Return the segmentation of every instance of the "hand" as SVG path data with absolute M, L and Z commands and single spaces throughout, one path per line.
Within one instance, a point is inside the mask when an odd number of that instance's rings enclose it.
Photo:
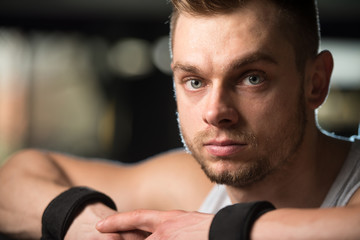
M 138 230 L 149 233 L 149 237 L 143 239 L 150 240 L 187 240 L 192 239 L 203 240 L 207 240 L 210 227 L 214 215 L 196 212 L 176 211 L 164 211 L 142 210 L 138 210 L 130 212 L 122 213 L 117 213 L 104 219 L 97 224 L 96 227 L 101 233 L 114 233 L 118 232 Z
M 85 208 L 74 220 L 67 232 L 64 239 L 67 240 L 84 240 L 82 239 L 91 240 L 141 240 L 145 239 L 146 235 L 141 231 L 130 231 L 121 233 L 101 233 L 95 228 L 95 224 L 102 219 L 117 212 L 101 203 L 95 203 L 85 207 Z

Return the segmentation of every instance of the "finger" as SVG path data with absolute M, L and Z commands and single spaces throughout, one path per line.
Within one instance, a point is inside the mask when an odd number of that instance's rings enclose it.
M 161 221 L 161 212 L 157 211 L 149 210 L 136 210 L 136 211 L 121 213 L 117 213 L 108 217 L 101 221 L 96 225 L 97 230 L 104 233 L 126 231 L 137 230 L 141 230 L 147 232 L 153 232 L 156 228 L 156 227 Z
M 121 236 L 121 240 L 143 240 L 149 238 L 147 237 L 151 235 L 151 233 L 146 232 L 139 230 L 135 230 L 131 231 L 127 231 L 119 233 L 117 233 Z

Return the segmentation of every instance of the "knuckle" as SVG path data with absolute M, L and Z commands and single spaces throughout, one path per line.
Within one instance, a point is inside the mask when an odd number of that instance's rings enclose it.
M 140 209 L 136 210 L 135 210 L 131 212 L 130 213 L 131 218 L 133 218 L 135 220 L 139 220 L 144 215 L 145 211 L 146 210 Z

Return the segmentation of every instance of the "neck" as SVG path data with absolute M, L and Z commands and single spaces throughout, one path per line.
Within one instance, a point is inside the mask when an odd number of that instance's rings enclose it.
M 272 202 L 277 208 L 290 207 L 305 208 L 320 207 L 326 195 L 339 172 L 343 163 L 345 160 L 350 149 L 350 143 L 345 141 L 326 136 L 316 129 L 310 137 L 308 133 L 297 154 L 291 160 L 288 164 L 280 169 L 276 169 L 273 173 L 269 174 L 265 179 L 246 187 L 239 188 L 228 186 L 227 190 L 232 202 L 246 202 L 264 200 Z

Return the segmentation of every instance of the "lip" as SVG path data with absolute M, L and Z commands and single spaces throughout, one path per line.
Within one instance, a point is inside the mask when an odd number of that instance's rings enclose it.
M 238 153 L 244 149 L 244 148 L 247 144 L 234 141 L 230 140 L 219 141 L 213 140 L 215 141 L 210 141 L 205 143 L 204 146 L 208 153 L 209 153 L 214 156 L 221 157 L 229 157 Z

